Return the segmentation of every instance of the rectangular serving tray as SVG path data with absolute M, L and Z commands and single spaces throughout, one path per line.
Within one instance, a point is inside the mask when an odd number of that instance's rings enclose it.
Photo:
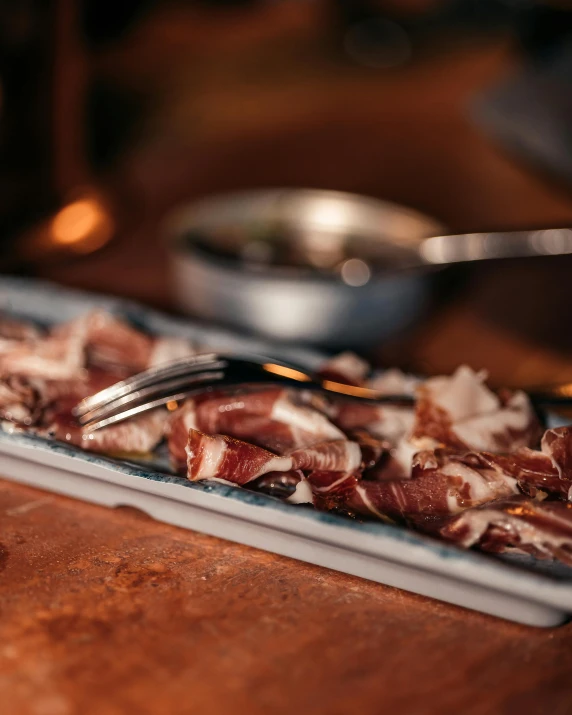
M 108 459 L 70 446 L 31 435 L 0 431 L 0 474 L 8 479 L 106 506 L 128 505 L 141 509 L 161 521 L 266 550 L 518 622 L 545 627 L 564 623 L 572 612 L 572 568 L 527 558 L 503 559 L 463 550 L 400 527 L 374 522 L 364 523 L 337 515 L 315 511 L 309 506 L 293 506 L 271 497 L 219 483 L 194 483 L 152 470 L 149 466 Z M 122 300 L 72 291 L 33 281 L 0 277 L 0 306 L 9 313 L 45 324 L 70 319 L 98 306 L 123 317 L 151 333 L 187 337 L 209 348 L 261 353 L 278 358 L 295 360 L 315 367 L 321 357 L 313 352 L 269 344 L 171 318 Z

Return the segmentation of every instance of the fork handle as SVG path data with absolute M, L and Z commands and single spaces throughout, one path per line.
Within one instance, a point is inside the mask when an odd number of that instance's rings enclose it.
M 563 394 L 556 391 L 549 391 L 551 390 L 542 391 L 534 390 L 536 391 L 527 392 L 529 398 L 534 406 L 545 408 L 554 407 L 561 407 L 572 406 L 572 395 Z

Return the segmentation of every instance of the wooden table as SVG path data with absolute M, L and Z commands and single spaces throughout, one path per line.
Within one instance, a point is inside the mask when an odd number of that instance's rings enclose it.
M 3 482 L 0 486 L 0 711 L 5 715 L 91 715 L 223 713 L 321 713 L 325 715 L 397 713 L 416 715 L 539 714 L 568 715 L 572 701 L 572 625 L 549 631 L 518 626 L 397 590 L 159 523 L 124 510 L 112 511 Z
M 0 482 L 0 714 L 5 715 L 75 715 L 277 713 L 405 713 L 409 715 L 562 714 L 572 713 L 572 624 L 551 631 L 515 625 L 400 591 L 162 524 L 126 510 L 112 511 L 5 482 Z M 506 65 L 503 46 L 438 59 L 430 72 L 426 66 L 380 84 L 379 94 L 358 90 L 371 99 L 368 110 L 352 114 L 346 98 L 334 105 L 317 93 L 323 111 L 333 111 L 339 122 L 328 129 L 299 117 L 292 127 L 284 122 L 277 145 L 267 136 L 247 178 L 241 176 L 250 159 L 248 126 L 240 142 L 216 136 L 194 146 L 193 178 L 186 192 L 196 194 L 234 182 L 305 182 L 386 195 L 434 212 L 455 228 L 572 221 L 572 202 L 506 160 L 469 125 L 462 106 L 469 93 L 497 75 Z M 465 359 L 487 365 L 498 380 L 516 375 L 522 383 L 549 376 L 572 376 L 570 356 L 496 327 L 464 301 L 449 307 L 405 343 L 389 349 L 388 356 L 437 370 Z M 169 306 L 164 254 L 149 227 L 155 225 L 144 211 L 140 223 L 111 250 L 70 269 L 50 269 L 45 275 L 68 283 L 130 295 Z M 166 176 L 182 169 L 174 153 L 158 158 L 152 151 L 131 170 L 131 176 Z M 335 160 L 319 164 L 339 142 L 343 125 L 356 128 L 357 153 L 342 148 Z M 431 132 L 417 133 L 415 113 L 423 108 Z M 147 207 L 157 193 L 139 184 Z M 304 157 L 302 169 L 287 155 Z M 385 133 L 374 129 L 383 119 Z M 234 165 L 234 179 L 225 172 Z

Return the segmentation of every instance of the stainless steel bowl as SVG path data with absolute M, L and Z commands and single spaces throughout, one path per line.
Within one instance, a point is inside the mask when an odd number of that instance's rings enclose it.
M 275 339 L 332 348 L 363 347 L 377 343 L 411 325 L 423 312 L 430 300 L 431 269 L 409 268 L 418 263 L 417 247 L 423 238 L 444 233 L 444 228 L 435 220 L 401 206 L 360 196 L 332 191 L 281 189 L 223 195 L 192 203 L 176 211 L 167 221 L 166 228 L 169 243 L 174 293 L 180 307 L 199 317 Z M 252 260 L 252 246 L 261 245 L 256 236 L 268 236 L 279 230 L 282 242 L 287 238 L 299 259 L 296 265 L 279 265 Z M 221 249 L 221 241 L 239 255 L 248 245 L 246 261 L 228 260 Z M 339 257 L 342 269 L 323 271 L 324 264 L 333 265 Z

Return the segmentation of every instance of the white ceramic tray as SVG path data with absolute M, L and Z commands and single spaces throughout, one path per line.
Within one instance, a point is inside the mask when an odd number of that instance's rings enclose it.
M 111 460 L 55 442 L 50 442 L 30 435 L 0 433 L 0 475 L 33 486 L 107 506 L 130 505 L 143 510 L 159 520 L 270 551 L 508 619 L 536 626 L 554 626 L 566 621 L 572 612 L 572 569 L 531 559 L 507 560 L 465 551 L 404 529 L 380 523 L 361 523 L 336 515 L 314 511 L 311 507 L 288 505 L 274 498 L 218 483 L 192 483 L 135 464 Z M 28 281 L 0 277 L 0 306 L 12 313 L 46 323 L 69 319 L 96 306 L 104 307 L 154 333 L 186 336 L 216 349 L 248 350 L 315 364 L 320 358 L 314 353 L 269 345 L 169 318 L 120 300 L 104 298 Z

